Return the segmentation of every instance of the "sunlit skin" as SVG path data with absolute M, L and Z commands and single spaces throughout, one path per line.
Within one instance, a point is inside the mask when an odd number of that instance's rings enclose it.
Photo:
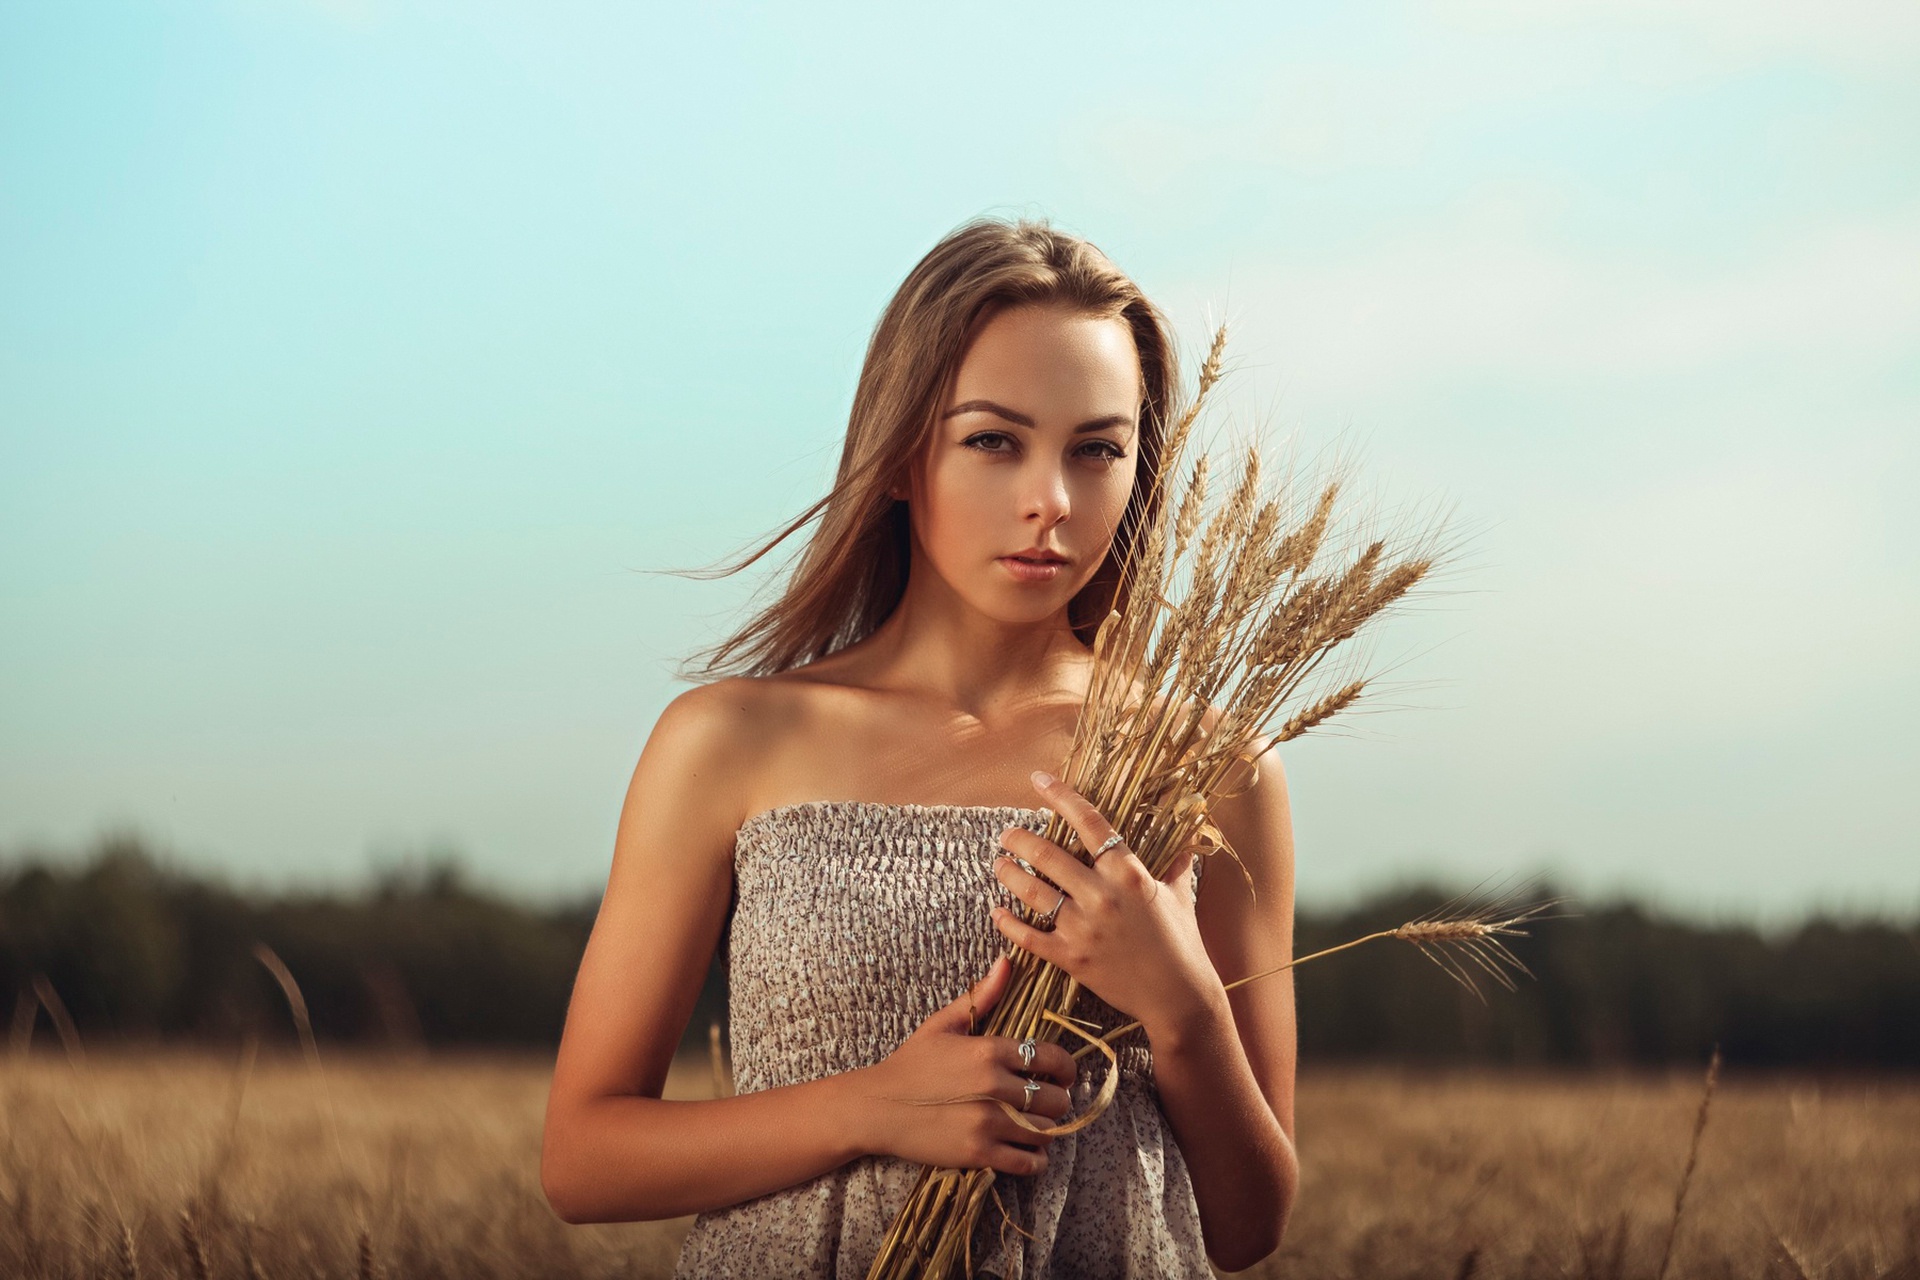
M 1032 1175 L 1045 1166 L 1048 1146 L 988 1102 L 914 1104 L 979 1091 L 1021 1105 L 1024 1079 L 1012 1039 L 968 1035 L 968 1010 L 987 1012 L 1008 986 L 1004 958 L 872 1067 L 717 1101 L 661 1101 L 666 1072 L 717 941 L 729 900 L 733 833 L 750 813 L 813 799 L 1047 807 L 1068 817 L 1091 848 L 1110 832 L 1104 818 L 1063 782 L 1037 783 L 1029 774 L 1061 765 L 1090 674 L 1091 653 L 1067 626 L 1067 604 L 1101 565 L 1134 483 L 1142 384 L 1131 333 L 1121 320 L 1027 305 L 987 316 L 966 347 L 925 447 L 892 493 L 907 504 L 914 539 L 903 600 L 871 636 L 828 657 L 773 677 L 723 680 L 682 693 L 663 711 L 634 772 L 621 817 L 607 890 L 577 977 L 550 1093 L 541 1175 L 551 1204 L 569 1222 L 649 1219 L 690 1214 L 793 1186 L 866 1154 Z M 1226 992 L 1223 981 L 1281 963 L 1292 953 L 1293 849 L 1284 773 L 1268 752 L 1252 789 L 1217 806 L 1216 818 L 1260 887 L 1257 902 L 1230 862 L 1211 866 L 1196 906 L 1184 861 L 1159 882 L 1123 847 L 1089 867 L 1032 832 L 1013 827 L 1002 843 L 1068 892 L 1050 934 L 995 910 L 992 925 L 1141 1021 L 1152 1045 L 1158 1096 L 1191 1173 L 1210 1258 L 1224 1270 L 1244 1269 L 1276 1249 L 1295 1196 L 1293 985 L 1285 974 Z M 1044 1084 L 1030 1111 L 1050 1120 L 1067 1114 L 1076 1065 L 1063 1047 L 1046 1045 L 1031 1072 Z M 1000 882 L 1042 912 L 1060 895 L 1006 858 L 993 861 Z M 1035 580 L 1002 558 L 1037 546 L 1067 557 L 1059 570 Z

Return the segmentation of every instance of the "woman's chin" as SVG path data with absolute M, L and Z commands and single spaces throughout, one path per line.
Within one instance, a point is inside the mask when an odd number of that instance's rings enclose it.
M 1042 590 L 1030 586 L 1012 587 L 1002 584 L 981 601 L 983 613 L 1006 625 L 1031 626 L 1046 622 L 1058 616 L 1066 607 L 1073 593 L 1065 586 Z

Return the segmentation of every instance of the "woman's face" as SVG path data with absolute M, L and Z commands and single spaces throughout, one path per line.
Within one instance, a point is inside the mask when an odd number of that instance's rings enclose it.
M 1103 563 L 1135 482 L 1142 385 L 1138 354 L 1129 328 L 1122 318 L 1099 318 L 1058 306 L 1024 305 L 1000 310 L 980 325 L 963 355 L 933 433 L 905 492 L 915 535 L 926 558 L 957 594 L 991 617 L 1011 622 L 1038 622 L 1062 610 Z

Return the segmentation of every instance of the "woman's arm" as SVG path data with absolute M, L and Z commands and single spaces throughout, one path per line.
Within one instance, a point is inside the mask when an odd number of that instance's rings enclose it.
M 1036 912 L 1064 910 L 1045 932 L 997 905 L 991 910 L 996 926 L 1011 941 L 1071 974 L 1117 1008 L 1133 1011 L 1151 1042 L 1159 1099 L 1189 1168 L 1210 1259 L 1225 1270 L 1243 1270 L 1275 1251 L 1284 1233 L 1298 1182 L 1292 1138 L 1295 1040 L 1291 973 L 1272 975 L 1228 992 L 1225 982 L 1279 966 L 1291 957 L 1293 868 L 1290 816 L 1280 764 L 1269 752 L 1261 757 L 1253 787 L 1216 805 L 1213 816 L 1259 888 L 1257 902 L 1235 868 L 1222 866 L 1205 878 L 1197 905 L 1187 892 L 1190 853 L 1184 851 L 1157 877 L 1128 850 L 1088 864 L 1059 845 L 1017 825 L 1001 832 L 1001 846 L 1014 856 L 993 863 L 996 877 Z M 1099 848 L 1114 828 L 1092 803 L 1062 780 L 1035 772 L 1035 788 L 1070 822 L 1085 848 Z
M 1183 1024 L 1146 1028 L 1152 1047 L 1157 1092 L 1191 1174 L 1210 1258 L 1225 1271 L 1243 1270 L 1271 1254 L 1282 1240 L 1297 1191 L 1298 1163 L 1293 1141 L 1296 1038 L 1293 978 L 1290 970 L 1209 995 Z M 1258 888 L 1256 900 L 1238 868 L 1219 855 L 1209 863 L 1196 913 L 1203 938 L 1222 983 L 1284 963 L 1293 955 L 1294 869 L 1292 826 L 1284 771 L 1275 751 L 1266 751 L 1259 759 L 1259 778 L 1248 792 L 1216 803 L 1214 816 Z
M 674 1052 L 705 976 L 731 896 L 733 843 L 742 816 L 734 782 L 766 766 L 770 723 L 793 723 L 792 707 L 756 713 L 749 682 L 725 681 L 681 694 L 664 712 L 636 768 L 620 821 L 609 882 L 575 982 L 549 1098 L 541 1162 L 542 1186 L 553 1210 L 567 1222 L 654 1220 L 722 1207 L 803 1183 L 862 1155 L 885 1154 L 943 1167 L 986 1167 L 1029 1176 L 1045 1166 L 1045 1145 L 981 1095 L 1017 1104 L 1028 1102 L 1017 1045 L 1011 1038 L 969 1035 L 969 1009 L 990 1010 L 1012 973 L 1004 962 L 923 1021 L 913 1034 L 878 1064 L 806 1082 L 713 1101 L 663 1101 L 661 1095 Z M 1068 1112 L 1076 1064 L 1064 1048 L 1047 1043 L 1031 1066 L 1046 1082 L 1030 1103 L 1034 1116 L 1057 1119 Z
M 737 781 L 751 765 L 750 695 L 734 681 L 723 681 L 682 693 L 664 710 L 636 766 L 620 819 L 608 884 L 572 992 L 546 1113 L 541 1165 L 542 1186 L 555 1213 L 568 1222 L 648 1220 L 678 1216 L 736 1202 L 805 1181 L 862 1154 L 861 1115 L 852 1073 L 737 1097 L 705 1101 L 663 1101 L 660 1097 L 676 1047 L 706 975 L 731 896 L 733 839 L 741 817 Z

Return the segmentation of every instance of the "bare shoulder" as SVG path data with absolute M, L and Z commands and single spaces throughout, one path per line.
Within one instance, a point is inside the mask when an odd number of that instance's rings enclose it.
M 627 804 L 669 809 L 678 823 L 730 837 L 750 810 L 753 782 L 764 770 L 775 749 L 806 716 L 804 689 L 779 677 L 730 677 L 685 690 L 670 701 L 659 716 L 635 770 Z
M 657 721 L 650 740 L 664 738 L 677 749 L 694 748 L 706 751 L 723 750 L 749 737 L 756 722 L 764 715 L 769 693 L 777 687 L 778 681 L 751 677 L 729 677 L 687 689 L 669 701 Z
M 1285 890 L 1290 896 L 1293 871 L 1293 852 L 1289 788 L 1283 762 L 1274 744 L 1265 735 L 1256 735 L 1246 749 L 1245 773 L 1234 781 L 1240 788 L 1234 794 L 1217 799 L 1210 807 L 1215 823 L 1238 851 L 1244 846 L 1243 861 L 1250 857 L 1257 860 L 1265 874 L 1264 882 L 1276 890 Z
M 793 770 L 793 760 L 815 755 L 806 748 L 818 739 L 831 687 L 785 674 L 729 677 L 682 691 L 662 709 L 635 766 L 623 807 L 609 892 L 616 891 L 628 865 L 649 866 L 670 855 L 676 864 L 667 874 L 684 877 L 692 867 L 705 867 L 711 876 L 730 875 L 734 838 L 744 819 L 760 807 L 764 793 Z

